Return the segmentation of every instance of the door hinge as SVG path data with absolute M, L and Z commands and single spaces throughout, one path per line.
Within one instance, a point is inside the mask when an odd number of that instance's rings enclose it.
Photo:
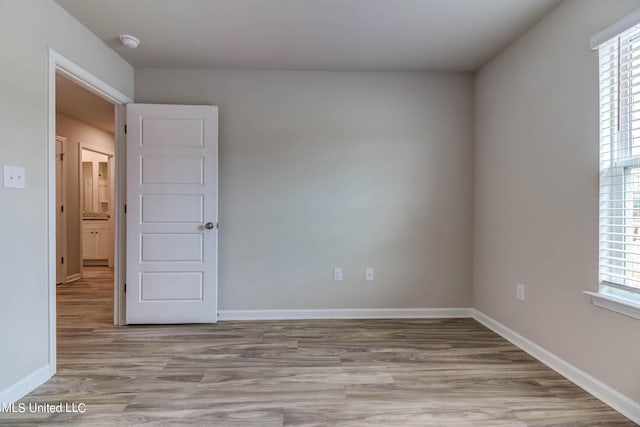
M 64 257 L 61 257 L 61 264 L 64 264 Z
M 216 229 L 219 229 L 219 223 L 216 223 Z
M 127 134 L 127 126 L 125 123 L 124 128 L 124 133 Z
M 124 291 L 125 295 L 127 291 L 127 285 L 128 284 L 124 283 Z
M 61 205 L 60 210 L 61 213 L 64 213 L 64 205 Z
M 126 215 L 127 211 L 127 204 L 125 204 L 124 207 L 124 212 Z
M 60 161 L 64 161 L 64 155 L 66 154 L 62 153 L 60 155 Z

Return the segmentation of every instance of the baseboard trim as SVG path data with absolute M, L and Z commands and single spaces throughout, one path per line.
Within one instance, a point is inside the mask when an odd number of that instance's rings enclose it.
M 219 321 L 242 320 L 285 320 L 308 319 L 378 319 L 401 318 L 463 318 L 472 317 L 479 322 L 577 385 L 634 422 L 640 424 L 640 403 L 636 402 L 614 389 L 517 333 L 494 319 L 475 309 L 469 308 L 425 308 L 421 309 L 320 309 L 298 310 L 223 310 L 219 312 Z M 51 378 L 50 365 L 45 365 L 4 390 L 0 391 L 0 403 L 13 403 Z
M 69 283 L 75 281 L 80 280 L 82 277 L 81 273 L 75 273 L 75 274 L 67 276 L 66 281 L 65 283 Z
M 273 310 L 221 310 L 218 314 L 218 320 L 222 321 L 241 320 L 275 320 L 320 319 L 375 319 L 410 318 L 465 318 L 472 317 L 472 308 L 413 308 L 411 309 L 305 309 L 297 310 L 293 309 Z
M 494 319 L 475 309 L 472 309 L 472 317 L 479 322 L 555 371 L 634 422 L 640 425 L 640 404 L 600 381 L 599 380 L 517 333 Z
M 45 365 L 4 390 L 0 391 L 0 404 L 2 403 L 7 404 L 15 402 L 51 378 L 50 369 L 50 365 Z

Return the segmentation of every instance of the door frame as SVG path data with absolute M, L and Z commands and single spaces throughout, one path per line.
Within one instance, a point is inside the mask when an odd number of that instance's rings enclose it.
M 68 209 L 67 203 L 66 176 L 66 168 L 62 160 L 56 160 L 55 172 L 57 181 L 57 168 L 60 167 L 60 178 L 61 184 L 60 193 L 59 195 L 56 187 L 56 227 L 57 225 L 57 216 L 58 214 L 62 215 L 61 222 L 61 228 L 60 232 L 56 237 L 56 284 L 58 283 L 57 278 L 57 263 L 61 256 L 67 259 L 67 265 L 63 261 L 61 267 L 62 272 L 61 273 L 62 279 L 60 283 L 63 284 L 68 282 L 67 267 L 68 261 L 67 250 L 67 212 L 63 212 L 65 208 Z M 66 152 L 66 138 L 56 135 L 55 140 L 55 144 L 60 143 L 60 154 L 64 160 Z M 62 249 L 62 253 L 57 253 L 57 244 L 59 239 L 60 241 Z M 62 212 L 59 211 L 59 205 L 64 207 Z M 58 194 L 61 200 L 59 204 L 57 200 Z
M 49 47 L 48 51 L 47 96 L 47 207 L 48 261 L 47 284 L 49 319 L 49 373 L 52 377 L 56 372 L 56 332 L 57 328 L 56 315 L 56 226 L 55 149 L 56 127 L 56 92 L 55 75 L 59 74 L 113 104 L 115 113 L 115 159 L 114 194 L 115 204 L 113 209 L 115 234 L 114 239 L 114 324 L 119 325 L 124 324 L 125 307 L 124 288 L 126 249 L 124 245 L 126 240 L 126 222 L 123 217 L 126 198 L 126 139 L 124 133 L 124 127 L 126 122 L 125 105 L 133 102 L 133 100 L 83 68 Z

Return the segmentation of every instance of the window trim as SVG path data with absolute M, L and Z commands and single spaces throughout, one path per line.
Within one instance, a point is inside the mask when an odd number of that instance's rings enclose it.
M 640 9 L 636 9 L 627 15 L 616 21 L 592 36 L 589 41 L 589 48 L 596 51 L 600 45 L 604 43 L 629 29 L 630 28 L 640 23 Z
M 598 232 L 599 243 L 598 278 L 599 282 L 598 291 L 583 291 L 586 295 L 590 296 L 592 304 L 636 319 L 640 319 L 640 293 L 638 289 L 600 279 L 600 274 L 602 250 L 602 211 L 599 207 L 599 223 Z M 640 24 L 640 8 L 627 15 L 596 34 L 590 40 L 590 47 L 598 51 L 601 45 L 607 43 L 612 39 L 617 38 L 619 47 L 623 37 L 629 35 L 628 31 Z M 622 185 L 626 193 L 628 176 L 626 170 L 640 167 L 640 155 L 634 157 L 630 151 L 621 159 L 611 158 L 612 163 L 608 170 L 619 172 L 613 174 L 613 178 L 623 179 Z M 622 118 L 623 122 L 618 121 L 618 132 L 630 132 L 629 113 L 621 114 L 622 111 L 630 107 L 628 96 L 621 96 L 618 100 L 616 115 Z M 635 202 L 632 198 L 630 206 L 625 194 L 624 199 L 625 225 L 630 218 L 627 218 L 626 208 L 632 208 L 631 212 L 635 212 Z M 600 124 L 599 139 L 599 146 L 602 151 L 602 129 Z M 602 180 L 599 191 L 599 205 L 602 201 Z M 598 74 L 600 83 L 603 77 L 599 69 Z M 600 163 L 600 179 L 602 179 L 602 163 Z M 601 95 L 599 91 L 599 106 L 602 102 Z M 631 150 L 630 145 L 622 149 Z M 618 48 L 618 55 L 621 55 L 620 48 Z M 633 88 L 627 87 L 631 92 Z
M 607 291 L 603 292 L 602 288 L 607 286 L 605 285 L 600 285 L 601 288 L 599 292 L 587 291 L 583 291 L 583 293 L 591 297 L 591 303 L 595 306 L 613 311 L 636 319 L 640 319 L 640 303 L 614 294 Z

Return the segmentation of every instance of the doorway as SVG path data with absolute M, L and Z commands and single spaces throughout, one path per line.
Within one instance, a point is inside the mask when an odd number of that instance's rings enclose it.
M 56 190 L 57 212 L 56 247 L 58 251 L 56 259 L 59 272 L 56 282 L 60 285 L 68 284 L 84 277 L 84 268 L 89 265 L 102 265 L 113 269 L 114 253 L 114 191 L 115 121 L 114 105 L 83 88 L 61 75 L 56 73 Z
M 56 288 L 58 268 L 57 261 L 59 252 L 65 250 L 58 248 L 56 233 L 60 234 L 57 211 L 59 207 L 56 189 L 57 182 L 56 165 L 56 134 L 58 121 L 56 115 L 57 88 L 56 80 L 62 78 L 109 105 L 113 120 L 111 160 L 101 169 L 111 172 L 112 188 L 106 199 L 99 194 L 99 186 L 96 196 L 100 206 L 106 206 L 113 242 L 110 251 L 112 257 L 106 259 L 107 267 L 111 264 L 113 271 L 112 289 L 113 301 L 113 323 L 117 325 L 124 324 L 124 271 L 125 249 L 123 245 L 125 235 L 123 214 L 125 197 L 124 160 L 124 125 L 125 121 L 124 106 L 132 102 L 130 98 L 113 88 L 84 69 L 53 50 L 49 48 L 48 86 L 48 250 L 49 345 L 49 356 L 50 376 L 56 373 L 56 335 L 57 329 Z M 81 146 L 77 137 L 74 142 L 68 138 L 64 144 L 64 158 L 69 159 L 69 149 L 77 147 L 78 157 L 74 163 L 77 167 L 73 175 L 67 169 L 66 180 L 68 185 L 72 176 L 77 178 L 78 190 L 73 196 L 77 196 L 77 209 L 70 209 L 69 203 L 71 194 L 66 192 L 65 212 L 68 226 L 72 212 L 78 215 L 78 225 L 82 219 L 80 192 L 80 171 L 83 163 L 79 160 Z M 77 261 L 80 274 L 70 279 L 81 279 L 83 268 L 81 226 L 71 228 L 66 226 L 66 256 L 64 261 L 67 269 L 64 281 L 69 281 L 71 262 L 69 247 L 69 235 L 71 229 L 77 231 L 78 236 L 73 241 L 79 241 L 78 254 L 72 258 Z M 85 101 L 77 99 L 71 103 L 77 108 L 82 108 Z

